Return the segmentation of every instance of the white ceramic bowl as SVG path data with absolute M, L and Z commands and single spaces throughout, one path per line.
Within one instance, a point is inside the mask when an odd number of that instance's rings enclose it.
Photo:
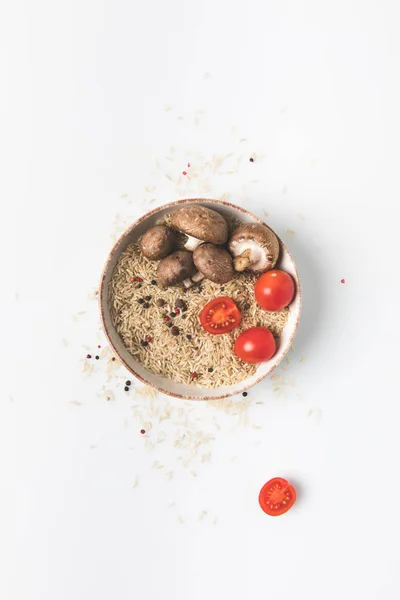
M 165 214 L 172 212 L 184 204 L 192 204 L 199 203 L 229 217 L 235 217 L 246 223 L 258 223 L 265 224 L 261 219 L 243 208 L 224 201 L 198 198 L 176 201 L 150 211 L 136 221 L 124 232 L 111 251 L 104 268 L 101 278 L 99 296 L 101 319 L 105 334 L 111 347 L 130 373 L 146 384 L 168 395 L 183 399 L 208 400 L 225 398 L 242 392 L 258 383 L 272 372 L 284 357 L 291 345 L 298 325 L 301 309 L 301 294 L 299 278 L 295 264 L 289 252 L 278 236 L 281 247 L 280 257 L 276 267 L 289 273 L 296 282 L 296 294 L 290 306 L 290 315 L 286 326 L 278 342 L 277 351 L 271 360 L 259 364 L 254 375 L 234 385 L 211 389 L 198 386 L 179 383 L 148 371 L 134 358 L 130 355 L 113 325 L 108 304 L 108 285 L 120 255 L 128 245 L 136 241 Z

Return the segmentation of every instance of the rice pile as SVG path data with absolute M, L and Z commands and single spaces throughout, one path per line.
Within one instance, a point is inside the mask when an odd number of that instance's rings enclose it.
M 288 309 L 278 312 L 268 312 L 260 308 L 254 298 L 254 284 L 256 279 L 252 274 L 242 273 L 224 285 L 205 280 L 186 291 L 180 286 L 162 289 L 150 282 L 156 278 L 158 261 L 150 261 L 143 256 L 137 244 L 132 244 L 122 253 L 116 266 L 109 286 L 109 301 L 113 322 L 127 349 L 147 370 L 178 382 L 210 388 L 231 385 L 244 380 L 255 373 L 257 365 L 243 363 L 233 354 L 234 341 L 241 332 L 251 327 L 262 326 L 269 328 L 275 337 L 280 335 L 288 319 Z M 240 326 L 230 333 L 219 335 L 211 335 L 200 326 L 199 313 L 206 303 L 218 296 L 228 296 L 235 301 L 242 315 Z M 174 311 L 178 299 L 183 299 L 188 309 L 170 319 L 180 332 L 178 336 L 173 336 L 170 329 L 164 321 L 164 317 Z M 145 308 L 138 301 L 150 295 L 149 307 Z M 159 308 L 155 302 L 162 297 L 166 304 Z M 141 344 L 147 337 L 152 338 L 146 347 Z M 143 282 L 130 281 L 134 277 L 141 277 Z

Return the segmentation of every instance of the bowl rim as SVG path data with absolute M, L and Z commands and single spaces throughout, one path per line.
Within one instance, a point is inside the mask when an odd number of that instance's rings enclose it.
M 211 199 L 207 198 L 188 198 L 170 202 L 157 207 L 145 213 L 131 224 L 120 236 L 116 241 L 109 253 L 104 265 L 100 279 L 98 299 L 102 329 L 112 350 L 119 360 L 129 372 L 143 383 L 163 394 L 176 398 L 184 400 L 210 401 L 215 400 L 220 400 L 240 394 L 255 386 L 272 373 L 275 369 L 282 361 L 288 352 L 291 346 L 297 330 L 302 310 L 302 294 L 297 267 L 293 258 L 285 244 L 280 237 L 272 228 L 259 217 L 250 211 L 240 206 L 224 200 Z M 106 324 L 103 306 L 103 301 L 104 297 L 103 290 L 105 291 L 104 281 L 108 270 L 109 264 L 122 242 L 142 221 L 166 208 L 174 207 L 185 204 L 204 203 L 204 202 L 218 206 L 223 206 L 233 208 L 249 216 L 259 223 L 266 226 L 273 231 L 292 262 L 295 274 L 296 292 L 295 298 L 298 303 L 298 313 L 295 321 L 293 330 L 279 359 L 273 362 L 267 372 L 260 376 L 257 380 L 250 384 L 245 384 L 233 393 L 229 392 L 216 396 L 188 396 L 163 389 L 154 383 L 145 379 L 132 368 L 127 363 L 120 355 L 113 343 Z

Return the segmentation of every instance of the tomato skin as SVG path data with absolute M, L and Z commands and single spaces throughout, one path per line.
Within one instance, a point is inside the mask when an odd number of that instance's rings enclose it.
M 233 300 L 228 297 L 216 297 L 204 306 L 200 313 L 200 321 L 203 328 L 208 332 L 214 335 L 225 334 L 235 329 L 240 324 L 241 318 L 241 313 Z
M 280 477 L 276 477 L 268 481 L 261 490 L 259 496 L 259 502 L 260 506 L 265 513 L 271 516 L 278 516 L 284 514 L 292 507 L 296 500 L 296 492 L 294 487 L 286 480 Z
M 241 333 L 236 340 L 234 349 L 237 356 L 243 361 L 249 363 L 257 363 L 269 360 L 276 353 L 276 345 L 275 340 L 272 334 L 267 328 L 261 327 L 253 327 Z
M 269 311 L 280 311 L 290 304 L 295 294 L 295 285 L 291 276 L 287 272 L 275 269 L 266 272 L 257 280 L 254 288 L 256 300 L 261 307 Z

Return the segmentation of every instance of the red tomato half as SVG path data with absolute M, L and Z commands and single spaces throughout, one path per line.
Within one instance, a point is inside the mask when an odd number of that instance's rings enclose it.
M 288 511 L 293 505 L 296 499 L 296 492 L 294 487 L 289 482 L 282 478 L 278 477 L 272 479 L 265 484 L 261 490 L 259 496 L 259 502 L 263 511 L 269 515 L 274 516 L 278 516 Z
M 237 337 L 235 344 L 235 352 L 238 357 L 245 362 L 250 363 L 257 363 L 269 360 L 276 353 L 276 345 L 275 340 L 272 334 L 267 328 L 261 327 L 254 327 L 246 330 Z
M 231 331 L 237 327 L 241 320 L 241 313 L 233 300 L 228 297 L 216 297 L 205 305 L 200 314 L 200 318 L 201 324 L 205 330 L 212 334 L 223 334 Z
M 292 277 L 287 273 L 283 271 L 274 269 L 266 272 L 256 281 L 255 288 L 255 296 L 258 303 L 261 307 L 269 311 L 279 311 L 288 306 L 294 297 L 295 291 L 295 286 Z

